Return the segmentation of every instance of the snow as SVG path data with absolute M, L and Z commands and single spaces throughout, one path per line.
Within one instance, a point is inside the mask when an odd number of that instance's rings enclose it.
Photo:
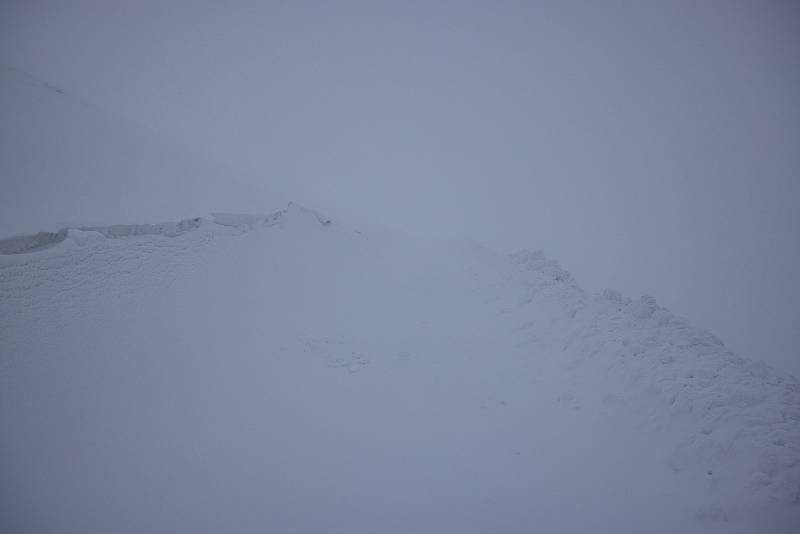
M 718 338 L 672 314 L 651 297 L 628 299 L 616 291 L 588 294 L 564 268 L 538 251 L 502 255 L 472 244 L 420 240 L 348 228 L 295 204 L 264 215 L 214 214 L 171 223 L 79 227 L 0 242 L 0 499 L 0 517 L 9 531 L 126 532 L 794 532 L 800 521 L 800 386 L 794 378 L 730 353 Z
M 123 223 L 133 226 L 140 222 L 173 220 L 226 209 L 262 211 L 274 211 L 287 203 L 282 196 L 259 185 L 259 181 L 163 138 L 156 132 L 88 104 L 43 82 L 0 64 L 0 175 L 3 181 L 0 197 L 0 238 L 23 234 L 31 234 L 63 227 L 102 226 Z

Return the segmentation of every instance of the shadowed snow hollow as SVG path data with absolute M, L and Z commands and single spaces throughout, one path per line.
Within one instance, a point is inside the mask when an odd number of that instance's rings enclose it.
M 269 215 L 217 214 L 170 223 L 76 228 L 0 241 L 0 522 L 10 532 L 638 532 L 795 532 L 800 518 L 800 389 L 795 379 L 731 354 L 717 338 L 662 309 L 653 298 L 628 299 L 613 291 L 588 295 L 562 267 L 538 253 L 497 254 L 477 247 L 355 232 L 295 204 Z

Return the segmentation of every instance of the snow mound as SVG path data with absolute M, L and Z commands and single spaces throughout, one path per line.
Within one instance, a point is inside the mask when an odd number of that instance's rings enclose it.
M 636 417 L 637 425 L 662 433 L 671 442 L 667 463 L 673 470 L 709 487 L 720 501 L 752 504 L 754 499 L 800 505 L 800 384 L 794 377 L 731 353 L 716 336 L 671 313 L 649 296 L 631 300 L 610 289 L 599 296 L 589 296 L 573 282 L 555 286 L 556 281 L 572 281 L 572 277 L 557 264 L 538 252 L 512 254 L 513 275 L 506 273 L 503 284 L 510 288 L 500 310 L 522 324 L 515 335 L 547 342 L 556 349 L 574 377 L 582 376 L 594 391 L 595 401 L 610 406 L 622 406 Z M 541 310 L 563 309 L 561 314 L 546 313 Z
M 533 251 L 523 250 L 509 255 L 512 263 L 519 265 L 538 273 L 542 279 L 542 283 L 547 284 L 551 282 L 562 282 L 574 285 L 575 282 L 571 274 L 566 270 L 557 262 L 546 257 L 543 251 Z

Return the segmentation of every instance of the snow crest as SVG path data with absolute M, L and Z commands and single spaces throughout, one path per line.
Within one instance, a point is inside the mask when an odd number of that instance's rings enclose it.
M 150 236 L 176 237 L 195 230 L 208 223 L 249 230 L 281 224 L 292 218 L 312 220 L 324 226 L 330 225 L 332 221 L 315 211 L 290 202 L 287 208 L 265 215 L 217 213 L 212 214 L 211 219 L 199 217 L 185 219 L 175 222 L 166 222 L 154 224 L 120 224 L 104 226 L 84 226 L 77 228 L 64 228 L 56 232 L 42 232 L 32 235 L 16 236 L 0 239 L 0 255 L 10 255 L 36 252 L 50 248 L 70 238 L 80 240 L 79 236 L 81 232 L 93 232 L 110 239 Z
M 667 462 L 674 471 L 708 487 L 721 500 L 747 502 L 755 496 L 765 502 L 800 504 L 800 384 L 794 377 L 731 353 L 716 336 L 689 323 L 658 304 L 652 296 L 630 299 L 611 289 L 597 296 L 587 295 L 557 263 L 549 260 L 540 252 L 522 252 L 511 255 L 511 270 L 504 275 L 505 296 L 499 312 L 513 317 L 520 325 L 514 335 L 552 348 L 574 376 L 584 376 L 598 403 L 624 408 L 637 416 L 638 424 L 674 440 Z M 542 310 L 555 308 L 563 312 L 542 317 Z

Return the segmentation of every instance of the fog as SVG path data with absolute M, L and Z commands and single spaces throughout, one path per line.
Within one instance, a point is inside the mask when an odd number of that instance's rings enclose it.
M 352 224 L 385 224 L 416 235 L 473 238 L 496 250 L 543 249 L 573 273 L 590 291 L 613 287 L 631 296 L 653 294 L 661 304 L 716 332 L 733 350 L 799 374 L 800 218 L 796 205 L 800 195 L 800 9 L 792 2 L 504 2 L 236 2 L 5 2 L 0 6 L 0 62 L 26 72 L 251 177 L 252 181 Z M 98 200 L 97 205 L 126 201 L 122 192 Z M 227 188 L 221 176 L 217 192 Z M 84 210 L 74 217 L 93 217 Z

